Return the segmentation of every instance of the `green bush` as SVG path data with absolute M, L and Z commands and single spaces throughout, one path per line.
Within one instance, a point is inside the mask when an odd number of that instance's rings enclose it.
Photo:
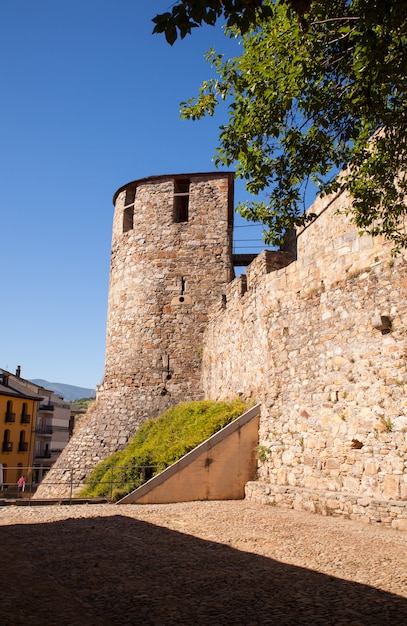
M 88 478 L 87 484 L 78 497 L 107 496 L 117 501 L 176 461 L 247 410 L 249 405 L 241 400 L 236 400 L 231 402 L 200 401 L 181 404 L 171 408 L 161 415 L 146 422 L 140 427 L 126 448 L 113 454 L 99 464 Z

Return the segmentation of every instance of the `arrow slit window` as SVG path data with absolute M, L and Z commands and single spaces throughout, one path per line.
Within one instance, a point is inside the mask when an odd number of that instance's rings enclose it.
M 127 232 L 133 229 L 134 207 L 136 192 L 136 188 L 135 187 L 126 190 L 123 213 L 123 233 Z
M 188 222 L 189 205 L 190 185 L 190 180 L 186 178 L 187 179 L 177 179 L 174 183 L 174 221 L 177 223 Z

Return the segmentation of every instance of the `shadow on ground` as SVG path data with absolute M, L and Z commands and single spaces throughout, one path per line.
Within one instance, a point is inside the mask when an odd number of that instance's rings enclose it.
M 4 626 L 102 626 L 149 625 L 160 626 L 183 625 L 227 626 L 272 624 L 276 626 L 293 625 L 377 626 L 407 624 L 407 600 L 373 588 L 279 562 L 130 518 L 115 516 L 96 518 L 72 519 L 47 524 L 0 526 L 2 587 L 0 606 L 0 623 Z

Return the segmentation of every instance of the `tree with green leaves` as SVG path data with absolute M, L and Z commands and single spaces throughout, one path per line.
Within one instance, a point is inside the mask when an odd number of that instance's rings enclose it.
M 237 26 L 242 34 L 259 20 L 266 19 L 273 16 L 272 6 L 263 0 L 179 0 L 172 5 L 171 11 L 156 16 L 153 20 L 155 24 L 153 33 L 164 33 L 168 43 L 173 44 L 179 36 L 182 38 L 191 33 L 193 29 L 206 24 L 213 26 L 219 18 L 224 17 L 227 27 Z M 308 10 L 311 0 L 285 0 L 300 17 Z
M 215 23 L 220 17 L 227 20 L 226 35 L 241 40 L 242 52 L 237 58 L 226 59 L 212 49 L 206 57 L 216 71 L 216 77 L 201 84 L 198 96 L 182 104 L 181 117 L 194 120 L 213 114 L 220 101 L 227 101 L 229 109 L 228 123 L 222 126 L 216 160 L 217 165 L 233 166 L 252 194 L 267 194 L 266 200 L 244 204 L 239 207 L 241 214 L 250 220 L 263 222 L 267 226 L 266 241 L 273 244 L 280 243 L 288 229 L 305 223 L 311 216 L 305 212 L 304 195 L 310 181 L 324 194 L 348 188 L 354 200 L 350 209 L 352 218 L 360 230 L 375 235 L 381 234 L 392 241 L 395 251 L 407 246 L 407 234 L 405 230 L 407 179 L 406 97 L 407 79 L 407 5 L 404 0 L 315 0 L 253 0 L 213 0 L 203 1 L 181 0 L 172 9 L 179 8 L 180 13 L 155 18 L 156 32 L 166 32 L 165 23 L 177 29 L 177 16 L 183 16 L 178 28 L 181 37 L 203 23 Z M 193 13 L 194 4 L 200 8 L 201 13 Z

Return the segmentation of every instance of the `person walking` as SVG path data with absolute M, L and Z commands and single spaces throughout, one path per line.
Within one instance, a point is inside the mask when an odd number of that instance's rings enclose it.
M 18 491 L 20 492 L 24 492 L 25 488 L 25 477 L 23 476 L 21 476 L 18 481 L 17 483 Z

